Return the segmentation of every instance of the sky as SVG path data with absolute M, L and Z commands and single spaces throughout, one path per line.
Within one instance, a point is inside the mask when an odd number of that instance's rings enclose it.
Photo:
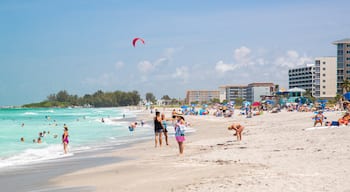
M 0 106 L 17 105 L 43 101 L 49 95 L 62 90 L 81 96 L 101 90 L 105 92 L 114 91 L 130 91 L 137 90 L 143 99 L 148 91 L 158 98 L 168 94 L 171 98 L 185 98 L 187 90 L 216 90 L 223 85 L 244 85 L 255 82 L 271 82 L 288 89 L 288 69 L 314 62 L 314 57 L 327 56 L 336 56 L 336 46 L 331 42 L 350 37 L 350 0 L 297 0 L 291 1 L 269 0 L 262 1 L 256 0 L 222 0 L 218 1 L 200 0 L 179 0 L 175 1 L 153 0 L 124 1 L 118 0 L 0 0 Z M 144 38 L 145 44 L 138 42 L 134 48 L 131 41 L 136 37 Z

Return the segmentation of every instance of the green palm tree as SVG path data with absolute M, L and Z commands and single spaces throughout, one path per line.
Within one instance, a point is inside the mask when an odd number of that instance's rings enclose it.
M 342 85 L 341 85 L 343 89 L 343 93 L 349 92 L 350 90 L 350 81 L 346 79 L 346 80 L 343 81 Z

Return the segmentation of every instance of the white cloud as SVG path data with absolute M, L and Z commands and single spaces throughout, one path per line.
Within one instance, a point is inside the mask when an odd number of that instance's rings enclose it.
M 218 62 L 217 62 L 215 67 L 216 71 L 223 73 L 231 71 L 234 71 L 237 67 L 237 65 L 231 64 L 226 64 L 221 60 Z
M 229 64 L 225 63 L 221 60 L 216 63 L 215 68 L 216 71 L 221 73 L 225 73 L 231 71 L 233 71 L 239 68 L 254 65 L 256 62 L 252 60 L 251 54 L 251 50 L 248 48 L 244 46 L 234 50 L 233 58 L 234 60 L 233 64 Z M 258 63 L 260 64 L 264 64 L 264 60 L 263 59 L 259 59 Z
M 235 63 L 241 66 L 246 66 L 254 64 L 250 55 L 251 54 L 251 50 L 248 48 L 244 46 L 234 50 L 234 57 Z
M 154 66 L 156 67 L 167 63 L 169 60 L 168 58 L 162 57 L 164 58 L 160 58 L 154 62 Z
M 124 66 L 124 62 L 120 61 L 119 61 L 115 64 L 115 68 L 118 69 L 122 68 Z
M 291 68 L 301 66 L 308 63 L 313 63 L 313 59 L 311 57 L 303 56 L 299 56 L 298 52 L 297 52 L 293 50 L 290 50 L 286 52 L 285 55 L 281 56 L 276 59 L 275 60 L 274 64 L 278 66 Z
M 174 48 L 166 48 L 164 52 L 162 57 L 159 58 L 154 61 L 155 62 L 147 61 L 147 60 L 139 62 L 138 66 L 138 70 L 142 73 L 149 73 L 158 70 L 159 68 L 171 63 L 174 52 L 175 54 L 176 49 Z
M 281 55 L 274 58 L 271 58 L 266 50 L 262 51 L 264 52 L 258 50 L 254 56 L 252 50 L 247 47 L 243 46 L 234 50 L 233 59 L 233 63 L 231 64 L 224 63 L 222 60 L 218 61 L 215 66 L 215 70 L 218 72 L 225 73 L 231 71 L 237 70 L 243 68 L 247 71 L 256 70 L 264 71 L 265 69 L 264 67 L 269 64 L 275 65 L 277 67 L 282 67 L 278 70 L 282 70 L 299 66 L 309 63 L 313 62 L 313 58 L 306 56 L 301 56 L 297 51 L 293 50 L 289 50 L 285 52 L 281 57 Z M 268 68 L 272 76 L 274 70 L 272 66 L 268 67 Z
M 149 61 L 141 61 L 138 65 L 138 70 L 143 73 L 148 73 L 154 70 L 155 69 L 155 65 L 153 64 Z
M 175 72 L 172 75 L 173 79 L 174 78 L 182 79 L 185 82 L 187 82 L 187 80 L 189 76 L 189 71 L 187 67 L 186 66 L 183 66 L 176 68 Z

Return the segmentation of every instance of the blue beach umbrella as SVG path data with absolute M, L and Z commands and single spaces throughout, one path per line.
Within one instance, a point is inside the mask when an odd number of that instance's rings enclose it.
M 343 95 L 346 100 L 349 101 L 350 101 L 350 92 L 348 92 Z

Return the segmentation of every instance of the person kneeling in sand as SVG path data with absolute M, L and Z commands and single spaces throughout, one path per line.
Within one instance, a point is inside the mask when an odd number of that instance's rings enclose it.
M 237 133 L 233 134 L 237 136 L 237 140 L 240 141 L 242 140 L 242 134 L 244 127 L 245 126 L 243 126 L 238 123 L 233 123 L 232 125 L 228 127 L 228 130 L 235 130 L 236 132 Z

